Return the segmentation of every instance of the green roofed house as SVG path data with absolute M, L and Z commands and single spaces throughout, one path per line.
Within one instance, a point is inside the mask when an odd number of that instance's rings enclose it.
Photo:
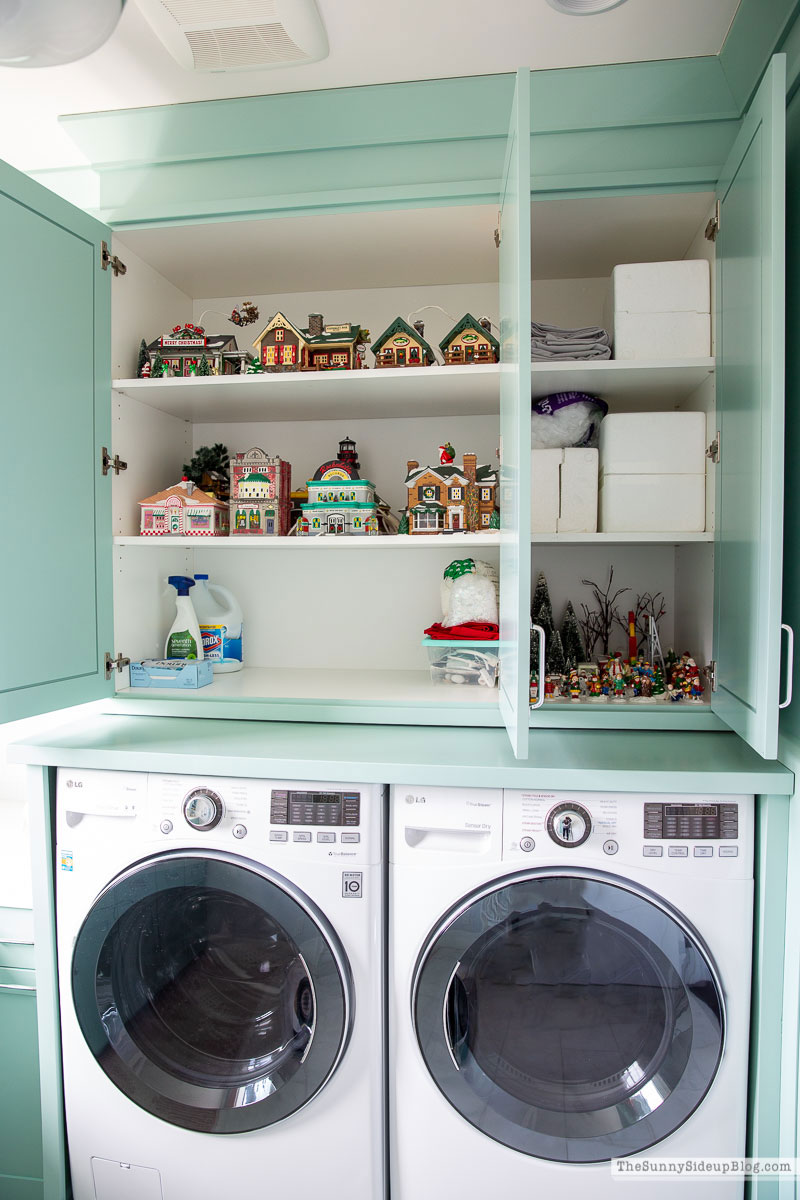
M 446 365 L 460 365 L 478 363 L 498 363 L 500 356 L 500 343 L 491 332 L 491 321 L 486 317 L 477 320 L 468 312 L 450 331 L 439 344 Z
M 353 452 L 345 459 L 340 458 L 322 464 L 308 484 L 308 502 L 301 505 L 302 514 L 297 531 L 298 535 L 317 536 L 324 534 L 347 535 L 370 535 L 379 533 L 374 483 L 359 478 L 357 460 Z M 351 441 L 340 442 L 340 452 L 342 447 L 355 446 Z
M 413 327 L 398 316 L 390 325 L 375 341 L 372 346 L 372 351 L 375 356 L 375 368 L 385 367 L 428 366 L 436 363 L 435 353 L 423 336 L 424 326 L 423 321 L 415 321 Z
M 356 323 L 323 324 L 322 314 L 309 314 L 308 328 L 297 327 L 281 312 L 277 311 L 253 343 L 262 364 L 268 369 L 299 370 L 335 370 L 361 369 L 370 332 Z

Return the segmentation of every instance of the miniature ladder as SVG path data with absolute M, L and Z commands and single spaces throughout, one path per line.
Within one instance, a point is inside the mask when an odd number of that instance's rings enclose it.
M 653 614 L 648 614 L 648 618 L 649 631 L 648 635 L 649 653 L 649 660 L 651 665 L 655 666 L 657 654 L 661 666 L 662 672 L 666 677 L 666 668 L 657 627 L 656 620 Z

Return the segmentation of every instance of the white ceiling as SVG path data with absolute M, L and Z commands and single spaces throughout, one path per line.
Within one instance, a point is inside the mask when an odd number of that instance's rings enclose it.
M 484 0 L 405 0 L 402 5 L 377 0 L 316 0 L 331 45 L 328 58 L 309 65 L 220 74 L 197 74 L 179 67 L 152 31 L 133 0 L 129 0 L 116 31 L 104 46 L 82 61 L 60 67 L 33 69 L 0 68 L 0 109 L 7 115 L 0 130 L 0 156 L 24 171 L 77 164 L 86 161 L 57 123 L 58 115 L 239 96 L 512 71 L 521 66 L 544 69 L 719 54 L 740 0 L 629 0 L 612 10 L 585 18 L 558 14 L 545 0 L 504 0 L 490 5 Z M 227 0 L 219 0 L 222 14 Z
M 495 206 L 466 206 L 233 222 L 124 231 L 114 244 L 124 261 L 123 244 L 191 298 L 203 298 L 417 286 L 446 282 L 453 284 L 497 281 L 498 263 L 493 236 L 497 215 Z M 659 261 L 683 258 L 707 216 L 714 197 L 709 193 L 536 202 L 532 207 L 532 238 L 534 274 L 537 279 L 605 278 L 618 262 Z

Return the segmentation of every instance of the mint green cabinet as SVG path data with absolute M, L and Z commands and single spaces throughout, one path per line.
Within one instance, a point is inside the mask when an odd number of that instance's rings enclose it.
M 780 673 L 784 419 L 785 102 L 786 98 L 785 57 L 774 58 L 755 96 L 717 185 L 721 219 L 717 239 L 717 405 L 720 463 L 717 471 L 714 638 L 718 688 L 712 695 L 712 708 L 765 758 L 777 756 Z
M 110 325 L 108 272 L 101 269 L 101 242 L 111 238 L 104 226 L 5 164 L 0 164 L 0 319 L 6 344 L 0 436 L 5 453 L 4 505 L 0 549 L 5 572 L 0 609 L 5 642 L 0 673 L 0 720 L 13 720 L 97 698 L 106 692 L 104 654 L 112 649 L 110 513 L 110 479 L 100 472 L 101 449 L 110 444 Z
M 0 939 L 0 1093 L 0 1195 L 5 1200 L 41 1200 L 43 1193 L 43 1159 L 35 976 L 31 946 Z

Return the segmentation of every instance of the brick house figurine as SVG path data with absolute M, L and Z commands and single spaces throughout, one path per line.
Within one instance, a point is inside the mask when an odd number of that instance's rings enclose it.
M 407 510 L 410 534 L 431 534 L 443 532 L 486 531 L 492 528 L 492 517 L 496 508 L 497 470 L 489 465 L 478 465 L 475 454 L 464 453 L 463 464 L 451 463 L 421 467 L 417 461 L 412 460 L 407 463 L 408 471 L 405 481 L 408 494 Z
M 246 368 L 248 355 L 238 350 L 235 337 L 229 333 L 206 335 L 203 327 L 187 323 L 183 326 L 176 326 L 170 332 L 147 345 L 152 378 L 157 378 L 162 372 L 153 373 L 152 368 L 159 357 L 167 373 L 176 376 L 189 377 L 201 373 L 201 361 L 205 355 L 210 374 L 225 375 L 240 373 Z
M 363 536 L 379 533 L 377 507 L 374 484 L 359 477 L 359 465 L 354 441 L 345 438 L 339 445 L 339 458 L 322 464 L 308 483 L 308 502 L 301 504 L 302 514 L 297 532 L 301 536 L 318 536 L 322 534 L 353 535 Z
M 309 314 L 309 328 L 296 327 L 282 312 L 277 312 L 252 344 L 263 366 L 279 370 L 319 370 L 358 369 L 362 366 L 358 348 L 369 339 L 368 333 L 357 324 L 346 323 L 325 325 L 321 314 Z
M 450 331 L 439 344 L 446 365 L 461 365 L 475 363 L 498 363 L 500 355 L 500 343 L 491 332 L 491 322 L 485 316 L 478 321 L 468 312 Z
M 140 532 L 142 536 L 195 536 L 199 537 L 218 536 L 228 536 L 228 504 L 207 493 L 185 478 L 181 482 L 141 501 Z
M 415 321 L 412 327 L 398 316 L 382 334 L 372 343 L 372 352 L 375 356 L 375 368 L 429 366 L 435 364 L 436 360 L 434 352 L 423 336 L 425 324 L 421 321 Z
M 237 453 L 230 459 L 230 536 L 285 536 L 289 533 L 291 509 L 291 465 L 277 456 L 271 457 L 257 446 L 245 452 Z

